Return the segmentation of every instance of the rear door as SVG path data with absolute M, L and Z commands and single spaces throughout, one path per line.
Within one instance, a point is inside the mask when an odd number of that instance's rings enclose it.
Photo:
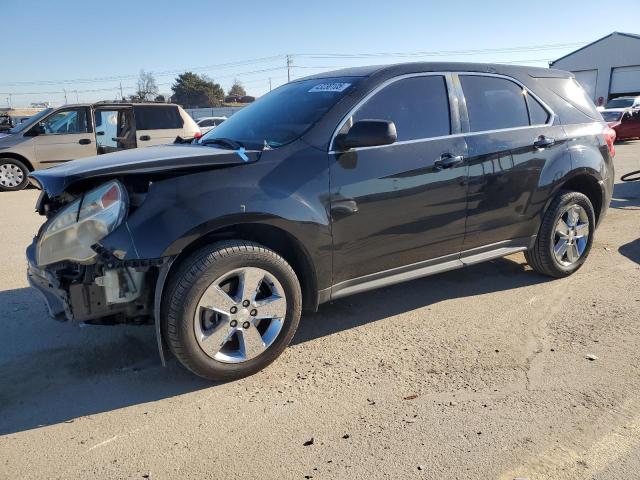
M 134 112 L 138 147 L 142 147 L 172 143 L 179 136 L 183 136 L 183 128 L 184 122 L 176 105 L 162 105 L 133 105 Z
M 467 166 L 464 162 L 465 146 L 463 136 L 451 134 L 460 132 L 457 102 L 451 91 L 445 74 L 421 74 L 394 79 L 374 92 L 351 113 L 340 133 L 359 120 L 372 119 L 394 121 L 399 140 L 391 145 L 350 149 L 345 152 L 330 152 L 331 215 L 334 246 L 334 285 L 352 280 L 354 284 L 367 281 L 359 277 L 439 257 L 447 257 L 454 262 L 462 244 L 465 223 Z M 459 159 L 447 168 L 439 168 L 437 161 L 444 157 Z
M 552 171 L 552 165 L 566 154 L 566 136 L 562 128 L 553 124 L 554 118 L 551 110 L 514 79 L 496 75 L 475 73 L 458 75 L 467 112 L 466 127 L 469 131 L 465 136 L 468 147 L 469 179 L 467 224 L 463 250 L 489 246 L 497 249 L 496 243 L 504 242 L 506 246 L 528 246 L 532 235 L 536 234 L 534 217 L 540 214 L 546 200 L 538 196 L 543 173 Z
M 86 107 L 73 107 L 57 110 L 46 117 L 38 124 L 44 128 L 44 133 L 33 138 L 36 158 L 39 163 L 45 164 L 53 164 L 96 155 L 96 146 L 90 116 L 90 109 Z

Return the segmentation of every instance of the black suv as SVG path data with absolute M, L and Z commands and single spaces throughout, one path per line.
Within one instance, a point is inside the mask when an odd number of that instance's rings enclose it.
M 113 153 L 32 173 L 31 180 L 42 191 L 36 209 L 48 219 L 27 251 L 30 283 L 44 294 L 53 318 L 94 323 L 154 322 L 161 354 L 167 347 L 188 369 L 208 379 L 230 379 L 252 374 L 273 361 L 293 338 L 302 311 L 344 296 L 520 252 L 536 271 L 555 277 L 568 276 L 580 268 L 589 253 L 597 223 L 603 219 L 612 194 L 614 135 L 571 74 L 559 70 L 483 64 L 416 63 L 342 70 L 289 82 L 246 107 L 195 143 L 169 145 Z

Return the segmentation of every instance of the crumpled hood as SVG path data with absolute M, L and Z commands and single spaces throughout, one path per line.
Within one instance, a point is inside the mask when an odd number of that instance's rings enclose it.
M 52 168 L 32 172 L 28 177 L 51 197 L 60 195 L 66 188 L 79 181 L 91 178 L 122 176 L 146 173 L 158 173 L 207 167 L 230 166 L 256 162 L 262 152 L 256 151 L 239 151 L 216 148 L 211 146 L 175 144 L 133 149 L 75 160 Z

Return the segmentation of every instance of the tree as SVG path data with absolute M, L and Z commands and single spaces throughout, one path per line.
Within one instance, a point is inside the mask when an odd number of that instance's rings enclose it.
M 173 91 L 172 101 L 181 105 L 187 108 L 210 107 L 217 107 L 222 105 L 224 98 L 224 92 L 221 86 L 205 76 L 201 76 L 191 72 L 185 72 L 177 77 L 175 82 L 171 87 Z
M 137 88 L 136 95 L 140 100 L 138 100 L 142 102 L 151 100 L 158 95 L 159 90 L 156 84 L 155 79 L 152 74 L 153 73 L 148 73 L 141 69 L 137 84 Z
M 246 96 L 246 91 L 243 86 L 241 82 L 239 80 L 235 79 L 233 84 L 228 93 L 229 96 L 233 96 L 240 97 Z

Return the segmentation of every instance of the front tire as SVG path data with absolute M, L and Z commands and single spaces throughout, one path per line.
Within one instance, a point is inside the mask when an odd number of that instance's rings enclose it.
M 273 251 L 256 243 L 241 241 L 224 241 L 206 247 L 193 253 L 181 263 L 169 281 L 163 301 L 162 331 L 170 350 L 185 367 L 197 375 L 210 380 L 233 380 L 253 374 L 266 367 L 284 351 L 296 332 L 301 314 L 302 298 L 299 282 L 293 270 L 283 258 Z
M 24 189 L 28 183 L 28 179 L 29 169 L 24 163 L 16 159 L 10 158 L 0 158 L 0 191 L 15 191 Z
M 584 194 L 573 191 L 561 191 L 552 202 L 545 215 L 533 248 L 525 252 L 525 257 L 530 266 L 539 273 L 558 278 L 569 276 L 579 269 L 584 263 L 591 249 L 596 224 L 594 210 L 590 200 Z

